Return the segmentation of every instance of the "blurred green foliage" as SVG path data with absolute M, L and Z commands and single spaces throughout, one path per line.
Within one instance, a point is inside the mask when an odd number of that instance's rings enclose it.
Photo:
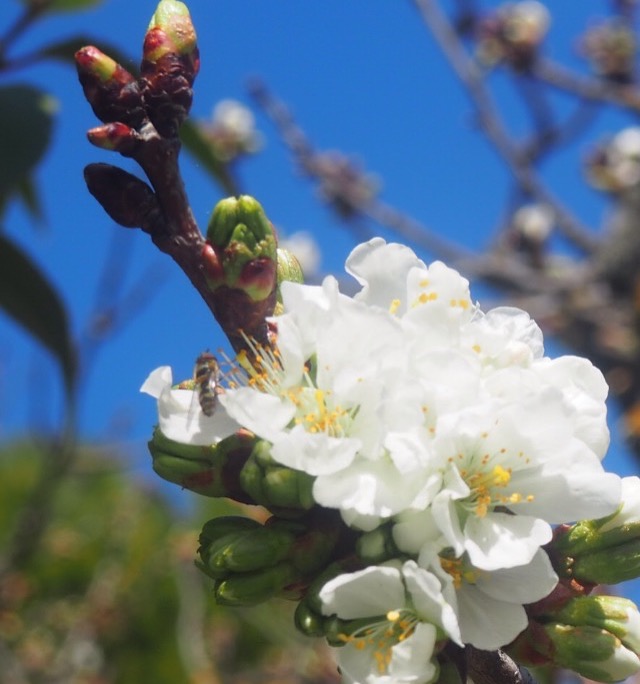
M 337 681 L 333 666 L 322 645 L 296 634 L 292 626 L 291 606 L 283 602 L 241 611 L 221 608 L 213 603 L 209 581 L 194 567 L 193 560 L 200 525 L 204 517 L 230 511 L 231 504 L 206 501 L 192 519 L 179 517 L 163 498 L 124 470 L 116 454 L 86 447 L 79 449 L 72 468 L 58 487 L 47 526 L 37 548 L 23 567 L 6 569 L 0 576 L 0 682 L 4 684 L 23 682 L 95 684 L 137 684 L 141 682 L 191 682 L 199 684 L 237 684 L 253 682 L 328 683 Z M 43 459 L 55 457 L 50 444 L 15 443 L 0 450 L 0 558 L 6 558 L 19 515 L 30 502 L 30 494 L 37 483 Z

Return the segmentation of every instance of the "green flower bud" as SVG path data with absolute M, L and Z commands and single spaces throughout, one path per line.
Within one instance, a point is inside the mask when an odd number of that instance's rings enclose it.
M 581 596 L 571 599 L 560 609 L 551 616 L 554 622 L 577 626 L 587 625 L 605 630 L 620 639 L 623 645 L 636 653 L 640 653 L 640 614 L 635 604 L 631 601 L 621 597 L 598 595 L 591 596 Z
M 227 497 L 243 503 L 254 503 L 241 488 L 237 478 L 237 472 L 249 452 L 254 439 L 251 435 L 241 433 L 231 436 L 212 446 L 190 445 L 174 442 L 163 435 L 157 428 L 148 446 L 153 460 L 153 469 L 160 477 L 204 496 L 219 497 Z
M 573 557 L 592 552 L 611 548 L 640 538 L 640 521 L 635 521 L 620 525 L 615 525 L 615 521 L 618 516 L 617 513 L 602 519 L 581 521 L 573 525 L 561 529 L 554 540 L 553 545 L 554 551 Z
M 259 523 L 251 519 L 240 516 L 222 516 L 208 521 L 203 528 L 199 538 L 200 544 L 198 551 L 202 563 L 201 568 L 210 576 L 217 579 L 224 579 L 230 574 L 226 556 L 230 547 L 245 535 L 263 528 Z
M 313 611 L 303 598 L 297 605 L 294 615 L 294 625 L 300 632 L 306 636 L 313 637 L 321 637 L 325 635 L 324 623 L 326 618 L 321 614 Z
M 208 567 L 213 567 L 229 576 L 230 573 L 242 573 L 265 569 L 277 564 L 286 557 L 295 539 L 294 535 L 285 531 L 259 526 L 252 530 L 243 530 L 233 535 L 226 534 L 222 539 L 224 543 L 209 544 L 206 554 Z
M 571 526 L 564 526 L 558 529 L 549 550 L 553 563 L 560 575 L 582 582 L 613 584 L 640 576 L 640 479 L 636 477 L 624 477 L 622 481 L 622 502 L 616 512 L 604 518 L 583 521 Z
M 217 602 L 223 605 L 236 606 L 244 606 L 255 605 L 280 595 L 286 594 L 288 586 L 294 583 L 298 578 L 297 573 L 289 563 L 282 563 L 259 571 L 239 574 L 220 581 L 215 588 L 215 594 Z
M 569 567 L 571 576 L 581 582 L 591 582 L 595 584 L 607 584 L 612 585 L 635 578 L 640 577 L 640 539 L 592 553 L 586 553 L 573 559 Z
M 591 626 L 578 626 L 554 623 L 543 626 L 544 632 L 550 641 L 553 653 L 552 662 L 557 666 L 570 669 L 587 678 L 602 682 L 615 682 L 625 679 L 640 670 L 640 659 L 633 651 L 625 647 L 617 636 L 603 629 Z
M 304 276 L 300 263 L 293 253 L 283 248 L 277 248 L 277 281 L 279 286 L 283 282 L 288 281 L 298 283 L 304 283 Z
M 243 290 L 254 301 L 262 301 L 273 294 L 276 283 L 276 241 L 274 231 L 261 206 L 254 198 L 247 196 L 236 198 L 228 198 L 219 202 L 214 209 L 207 231 L 208 250 L 203 254 L 206 268 L 205 275 L 210 288 L 214 290 L 222 286 Z
M 260 523 L 250 518 L 243 516 L 218 516 L 207 521 L 204 525 L 199 537 L 199 542 L 202 547 L 223 537 L 229 535 L 236 535 L 243 532 L 252 531 L 261 527 Z
M 248 460 L 240 473 L 240 483 L 245 492 L 250 495 L 253 500 L 271 510 L 277 511 L 283 514 L 287 510 L 300 512 L 311 509 L 315 504 L 312 494 L 313 477 L 303 472 L 287 468 L 275 462 L 270 455 L 271 444 L 261 439 L 254 447 Z

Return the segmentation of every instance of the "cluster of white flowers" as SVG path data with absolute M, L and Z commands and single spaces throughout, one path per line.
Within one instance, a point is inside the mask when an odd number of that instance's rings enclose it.
M 367 532 L 388 524 L 403 558 L 335 577 L 320 591 L 324 613 L 346 620 L 371 618 L 366 628 L 345 638 L 345 646 L 336 650 L 344 681 L 383 684 L 399 682 L 428 683 L 437 676 L 433 655 L 435 642 L 444 638 L 492 651 L 512 641 L 528 624 L 523 605 L 547 597 L 558 581 L 543 547 L 552 537 L 552 525 L 611 514 L 620 503 L 620 478 L 604 471 L 601 462 L 609 443 L 605 403 L 608 388 L 602 375 L 588 360 L 571 356 L 545 358 L 541 330 L 523 310 L 503 306 L 483 313 L 471 299 L 467 279 L 438 261 L 427 267 L 409 248 L 375 239 L 354 249 L 345 266 L 362 287 L 353 298 L 342 294 L 332 276 L 316 287 L 284 282 L 282 292 L 285 313 L 277 318 L 277 353 L 264 356 L 245 384 L 220 395 L 221 416 L 210 418 L 225 426 L 218 436 L 234 429 L 228 417 L 272 444 L 272 457 L 279 463 L 314 476 L 313 496 L 319 505 L 339 510 L 347 525 Z M 176 438 L 176 410 L 159 423 Z M 198 441 L 193 433 L 176 441 Z

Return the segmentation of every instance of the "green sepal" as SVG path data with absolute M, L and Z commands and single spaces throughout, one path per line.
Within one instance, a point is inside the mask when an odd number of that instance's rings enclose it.
M 553 621 L 576 626 L 587 625 L 605 630 L 614 635 L 627 647 L 635 650 L 639 643 L 637 628 L 640 619 L 636 605 L 630 600 L 622 597 L 601 595 L 576 596 L 563 605 L 561 609 L 555 611 L 552 617 Z
M 249 530 L 241 530 L 236 533 L 228 534 L 208 544 L 201 554 L 203 559 L 211 569 L 223 576 L 229 577 L 233 574 L 251 572 L 268 568 L 277 564 L 286 557 L 295 539 L 294 535 L 284 531 L 262 526 Z
M 244 491 L 251 496 L 254 501 L 270 509 L 288 509 L 300 511 L 310 510 L 315 504 L 312 494 L 312 490 L 314 478 L 306 473 L 281 466 L 273 460 L 270 454 L 271 444 L 264 440 L 260 440 L 255 445 L 248 460 L 240 473 L 240 482 Z
M 640 665 L 637 656 L 623 646 L 617 637 L 605 630 L 590 626 L 578 626 L 553 623 L 544 626 L 544 631 L 553 645 L 553 664 L 572 670 L 584 677 L 601 682 L 614 682 L 622 680 L 638 671 Z
M 215 588 L 216 601 L 222 605 L 235 606 L 247 606 L 259 604 L 284 593 L 288 585 L 294 583 L 297 579 L 297 574 L 294 568 L 288 563 L 280 563 L 280 564 L 258 571 L 233 576 L 218 582 Z
M 157 474 L 164 479 L 205 496 L 216 497 L 227 497 L 246 503 L 253 503 L 241 489 L 236 477 L 240 459 L 245 459 L 256 439 L 248 433 L 240 432 L 230 436 L 214 445 L 191 445 L 175 442 L 167 438 L 157 427 L 148 445 L 152 458 L 152 467 Z
M 204 524 L 199 537 L 199 544 L 203 546 L 218 539 L 223 536 L 245 532 L 254 530 L 261 527 L 260 523 L 253 519 L 245 516 L 219 516 L 209 520 Z
M 616 511 L 611 515 L 601 519 L 581 521 L 563 530 L 554 538 L 553 545 L 554 550 L 565 555 L 574 557 L 579 555 L 617 546 L 640 538 L 640 522 L 636 521 L 610 527 L 608 523 L 614 520 L 620 511 Z
M 640 577 L 640 538 L 617 546 L 592 553 L 586 553 L 574 559 L 571 568 L 571 575 L 580 582 L 592 582 L 596 584 L 605 584 L 612 585 L 635 578 Z

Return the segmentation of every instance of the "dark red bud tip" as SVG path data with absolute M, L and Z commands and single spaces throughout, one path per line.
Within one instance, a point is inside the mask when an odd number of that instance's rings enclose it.
M 263 257 L 254 259 L 249 262 L 243 267 L 239 278 L 238 285 L 242 289 L 256 289 L 269 291 L 275 287 L 276 279 L 276 264 L 274 260 L 270 258 Z

